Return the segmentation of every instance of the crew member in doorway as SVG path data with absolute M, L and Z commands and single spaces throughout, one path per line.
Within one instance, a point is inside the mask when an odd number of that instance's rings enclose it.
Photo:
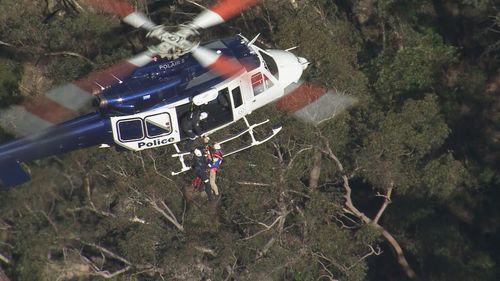
M 212 198 L 212 193 L 209 186 L 208 187 L 209 180 L 207 176 L 207 156 L 203 154 L 203 149 L 195 148 L 193 152 L 193 159 L 192 168 L 196 177 L 193 180 L 193 187 L 206 192 L 209 200 L 213 199 Z
M 217 196 L 219 195 L 217 183 L 216 185 L 216 175 L 218 170 L 219 170 L 223 160 L 223 151 L 221 148 L 220 144 L 216 143 L 213 147 L 209 149 L 208 159 L 209 177 L 210 186 L 215 195 Z
M 184 133 L 192 140 L 194 140 L 198 135 L 199 137 L 202 133 L 201 122 L 207 118 L 208 117 L 208 113 L 204 111 L 200 111 L 199 109 L 196 109 L 192 111 L 184 115 L 184 116 L 181 120 L 181 127 Z

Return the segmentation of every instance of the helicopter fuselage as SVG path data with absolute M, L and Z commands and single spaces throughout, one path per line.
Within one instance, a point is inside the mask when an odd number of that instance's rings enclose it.
M 26 162 L 83 148 L 97 145 L 118 147 L 136 151 L 177 143 L 190 137 L 182 128 L 181 124 L 193 110 L 204 111 L 208 116 L 201 125 L 202 135 L 208 135 L 239 120 L 253 111 L 283 96 L 285 88 L 300 78 L 304 66 L 297 57 L 287 51 L 275 50 L 264 51 L 251 43 L 241 35 L 202 44 L 202 46 L 231 58 L 242 65 L 241 71 L 228 77 L 203 68 L 189 53 L 174 60 L 164 60 L 159 58 L 144 66 L 134 70 L 129 76 L 103 91 L 97 97 L 100 110 L 76 118 L 52 127 L 35 135 L 15 140 L 0 146 L 0 179 L 6 186 L 17 185 L 29 180 L 29 176 L 24 172 L 19 163 Z

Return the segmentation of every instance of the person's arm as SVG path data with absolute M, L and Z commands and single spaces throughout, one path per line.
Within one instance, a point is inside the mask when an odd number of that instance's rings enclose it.
M 200 117 L 201 111 L 197 110 L 196 109 L 194 113 L 193 111 L 193 120 L 192 118 L 193 129 L 194 133 L 199 136 L 202 134 L 202 130 L 200 126 Z

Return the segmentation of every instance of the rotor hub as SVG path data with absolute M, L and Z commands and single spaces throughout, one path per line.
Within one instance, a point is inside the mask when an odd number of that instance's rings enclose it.
M 162 42 L 157 45 L 149 48 L 149 50 L 157 54 L 163 58 L 175 59 L 183 55 L 192 51 L 199 46 L 200 40 L 194 36 L 196 36 L 199 34 L 195 28 L 189 25 L 181 25 L 177 31 L 173 32 L 168 31 L 163 25 L 158 25 L 149 32 L 147 36 L 159 39 Z

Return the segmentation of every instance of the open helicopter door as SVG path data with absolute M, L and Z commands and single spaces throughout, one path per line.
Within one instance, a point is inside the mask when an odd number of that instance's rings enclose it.
M 231 98 L 231 102 L 233 114 L 234 122 L 240 119 L 246 115 L 252 112 L 252 107 L 251 103 L 253 99 L 253 95 L 251 92 L 251 88 L 247 81 L 245 81 L 245 76 L 235 80 L 228 84 L 228 88 Z
M 175 108 L 158 109 L 126 116 L 111 117 L 113 136 L 115 143 L 130 150 L 138 151 L 150 148 L 162 146 L 178 142 L 180 141 L 180 136 Z

